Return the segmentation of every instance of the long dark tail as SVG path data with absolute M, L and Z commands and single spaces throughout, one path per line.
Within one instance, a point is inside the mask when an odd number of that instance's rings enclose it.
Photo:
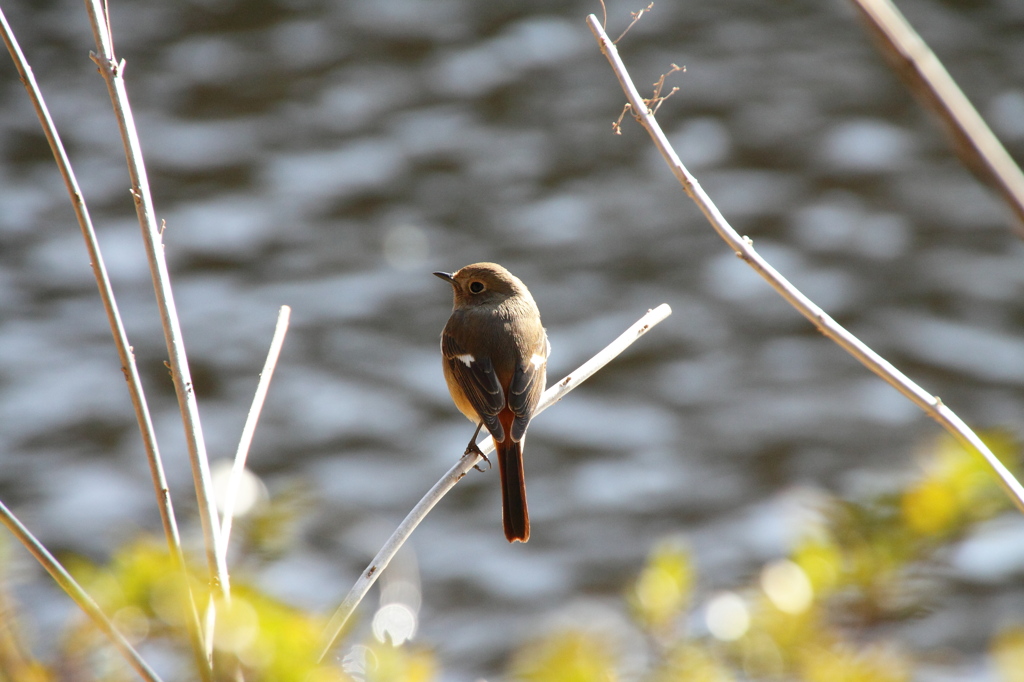
M 496 444 L 502 489 L 503 512 L 502 517 L 505 536 L 509 542 L 527 542 L 530 535 L 530 525 L 527 505 L 522 452 L 522 444 L 507 437 L 504 442 Z

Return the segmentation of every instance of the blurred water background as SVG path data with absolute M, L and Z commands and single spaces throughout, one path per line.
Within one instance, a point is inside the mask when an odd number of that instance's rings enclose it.
M 800 536 L 818 491 L 853 492 L 906 474 L 939 427 L 817 333 L 724 246 L 679 188 L 639 127 L 626 120 L 621 137 L 611 134 L 624 97 L 583 21 L 599 4 L 566 0 L 197 0 L 169 2 L 114 0 L 111 19 L 150 173 L 211 458 L 232 456 L 281 303 L 293 306 L 293 323 L 254 445 L 250 464 L 272 495 L 301 490 L 306 506 L 292 547 L 252 572 L 261 585 L 293 603 L 328 613 L 404 514 L 461 453 L 472 428 L 450 403 L 441 375 L 437 338 L 450 309 L 450 289 L 429 275 L 480 260 L 500 261 L 529 284 L 554 345 L 548 379 L 562 377 L 657 303 L 669 302 L 675 314 L 608 368 L 532 425 L 527 466 L 533 533 L 528 545 L 509 546 L 502 538 L 497 473 L 468 475 L 419 528 L 394 573 L 420 583 L 419 639 L 437 648 L 447 681 L 498 675 L 512 646 L 558 621 L 614 622 L 621 588 L 658 538 L 680 534 L 694 551 L 703 596 L 739 583 Z M 772 263 L 836 318 L 978 428 L 1024 429 L 1024 248 L 1004 207 L 959 164 L 937 127 L 888 71 L 847 3 L 809 1 L 659 2 L 619 46 L 637 84 L 652 83 L 674 63 L 687 67 L 658 116 L 681 155 L 726 216 Z M 24 91 L 10 63 L 0 67 L 0 497 L 52 547 L 100 559 L 141 532 L 160 532 L 147 469 L 110 335 L 68 200 Z M 83 187 L 149 393 L 180 519 L 192 543 L 197 533 L 190 474 L 121 148 L 104 84 L 87 55 L 93 46 L 84 8 L 71 0 L 6 0 L 3 7 L 36 73 Z M 989 679 L 984 649 L 994 629 L 1024 612 L 1024 522 L 1014 516 L 964 544 L 950 562 L 948 600 L 895 635 L 904 645 L 942 654 L 934 679 Z M 1018 0 L 906 0 L 900 6 L 1018 160 L 1024 157 L 1024 5 Z M 36 607 L 42 633 L 72 608 L 27 557 L 16 572 L 19 593 Z M 610 33 L 616 35 L 639 5 L 610 2 Z

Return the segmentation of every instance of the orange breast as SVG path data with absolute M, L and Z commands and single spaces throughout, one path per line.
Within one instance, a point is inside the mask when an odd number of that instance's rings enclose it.
M 445 378 L 449 391 L 454 403 L 459 411 L 465 415 L 472 422 L 477 425 L 481 421 L 474 408 L 457 382 L 456 382 L 447 362 L 443 362 L 443 369 Z

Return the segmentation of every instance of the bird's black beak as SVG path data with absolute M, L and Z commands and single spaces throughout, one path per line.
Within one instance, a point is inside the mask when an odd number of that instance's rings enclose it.
M 444 280 L 451 284 L 454 284 L 453 274 L 441 271 L 436 271 L 436 272 L 431 273 L 439 278 Z

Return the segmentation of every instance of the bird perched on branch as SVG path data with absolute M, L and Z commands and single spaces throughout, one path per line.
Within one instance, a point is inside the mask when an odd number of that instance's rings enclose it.
M 492 263 L 474 263 L 453 273 L 439 272 L 432 273 L 452 285 L 454 297 L 453 311 L 442 333 L 441 346 L 445 379 L 456 407 L 478 426 L 465 452 L 483 455 L 475 443 L 481 428 L 486 427 L 495 443 L 502 488 L 504 533 L 508 541 L 527 542 L 530 534 L 523 465 L 523 449 L 525 433 L 546 385 L 546 364 L 550 348 L 535 301 L 526 286 L 502 266 Z

